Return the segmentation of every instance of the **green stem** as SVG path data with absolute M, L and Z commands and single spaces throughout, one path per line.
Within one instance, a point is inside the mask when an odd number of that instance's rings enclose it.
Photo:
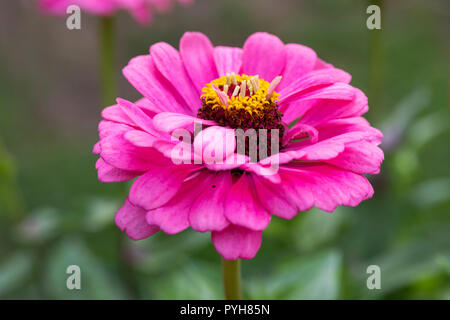
M 240 268 L 240 259 L 234 260 L 228 260 L 222 259 L 223 276 L 223 280 L 225 293 L 225 298 L 228 300 L 241 300 Z
M 384 59 L 383 37 L 382 30 L 369 30 L 369 84 L 368 89 L 369 103 L 376 108 L 371 111 L 376 112 L 375 117 L 382 113 L 380 104 L 382 95 L 383 87 Z M 385 11 L 382 0 L 369 0 L 369 4 L 374 4 L 379 6 L 381 11 L 381 18 L 385 13 Z M 384 26 L 382 22 L 382 29 Z
M 115 38 L 115 26 L 113 17 L 102 17 L 100 20 L 99 33 L 100 49 L 100 79 L 102 91 L 102 109 L 115 103 L 117 95 L 116 68 L 115 67 L 116 63 Z M 138 296 L 138 288 L 134 278 L 132 268 L 127 261 L 124 254 L 125 250 L 126 242 L 124 235 L 116 230 L 117 238 L 117 248 L 119 253 L 118 262 L 119 272 L 128 292 L 128 297 L 135 300 Z M 121 193 L 127 194 L 127 186 L 124 182 L 120 187 Z
M 116 96 L 116 83 L 115 60 L 116 59 L 115 52 L 114 23 L 114 19 L 111 17 L 102 17 L 100 20 L 100 53 L 101 75 L 102 97 L 102 108 L 110 105 L 114 103 Z
M 25 210 L 23 204 L 23 200 L 18 188 L 16 166 L 14 159 L 4 146 L 0 140 L 0 211 L 4 211 L 9 218 L 13 221 L 19 221 Z

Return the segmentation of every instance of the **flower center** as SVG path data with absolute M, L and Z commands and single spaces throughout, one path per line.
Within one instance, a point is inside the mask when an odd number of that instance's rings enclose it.
M 204 86 L 201 94 L 202 106 L 198 111 L 198 117 L 205 120 L 214 120 L 220 125 L 232 128 L 249 129 L 280 129 L 280 138 L 284 132 L 284 127 L 282 124 L 282 113 L 278 111 L 278 99 L 279 93 L 275 92 L 275 88 L 279 83 L 282 77 L 276 77 L 270 84 L 266 81 L 258 76 L 236 75 L 232 73 L 214 80 Z

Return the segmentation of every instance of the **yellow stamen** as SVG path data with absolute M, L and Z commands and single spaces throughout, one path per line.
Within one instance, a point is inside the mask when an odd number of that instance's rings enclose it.
M 235 85 L 237 85 L 237 80 L 236 76 L 234 72 L 233 71 L 231 75 L 232 79 L 232 83 Z
M 232 97 L 234 97 L 238 95 L 239 93 L 240 87 L 238 86 L 236 86 L 234 91 L 233 92 Z
M 240 95 L 242 98 L 245 98 L 246 94 L 246 80 L 243 80 L 241 84 L 241 88 Z
M 205 102 L 214 108 L 237 109 L 243 109 L 251 114 L 260 112 L 268 102 L 271 103 L 278 101 L 279 94 L 273 90 L 269 98 L 268 96 L 270 84 L 257 76 L 237 75 L 233 73 L 230 77 L 223 76 L 208 83 L 202 90 L 203 94 L 200 96 Z M 224 94 L 228 97 L 228 103 L 226 106 L 221 100 L 213 88 L 213 84 Z M 246 88 L 249 87 L 250 96 L 246 96 Z M 228 96 L 231 90 L 231 87 L 233 90 L 232 95 Z M 230 85 L 226 84 L 228 79 L 230 80 Z M 232 84 L 236 80 L 236 85 Z
M 272 95 L 275 91 L 276 88 L 280 82 L 282 78 L 281 76 L 276 76 L 272 81 L 269 86 L 266 98 L 268 100 L 270 99 Z

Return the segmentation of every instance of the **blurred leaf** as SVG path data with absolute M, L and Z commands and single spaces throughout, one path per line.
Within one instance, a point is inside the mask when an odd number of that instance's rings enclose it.
M 394 166 L 395 172 L 398 176 L 399 184 L 404 185 L 408 185 L 410 186 L 412 182 L 414 177 L 420 168 L 420 164 L 418 154 L 409 148 L 402 148 L 393 154 Z
M 0 142 L 0 182 L 7 182 L 9 183 L 15 178 L 16 174 L 16 167 L 13 159 L 11 155 L 7 152 L 3 146 L 2 142 Z
M 256 280 L 256 282 L 249 283 L 249 295 L 251 299 L 298 299 L 302 300 L 321 299 L 338 299 L 341 285 L 342 261 L 342 255 L 338 252 L 333 250 L 305 257 L 292 261 L 287 262 L 280 268 L 275 270 L 273 276 Z
M 314 208 L 307 212 L 301 213 L 303 215 L 303 219 L 299 219 L 293 235 L 295 244 L 301 249 L 307 251 L 318 247 L 326 243 L 335 237 L 343 221 L 345 212 L 345 208 L 339 207 L 332 213 L 325 212 L 314 207 Z
M 448 112 L 439 111 L 427 115 L 419 119 L 411 125 L 408 131 L 408 140 L 411 142 L 415 149 L 418 149 L 430 142 L 436 137 L 450 129 L 448 125 L 449 121 Z
M 420 88 L 412 92 L 392 108 L 393 111 L 381 125 L 380 128 L 384 135 L 382 146 L 383 150 L 388 151 L 392 150 L 400 143 L 404 136 L 407 129 L 416 116 L 429 104 L 431 95 L 428 89 Z
M 127 297 L 121 285 L 117 276 L 112 273 L 107 269 L 105 264 L 97 260 L 81 240 L 72 238 L 64 240 L 60 243 L 50 252 L 46 265 L 45 273 L 48 294 L 54 299 L 122 299 Z M 81 290 L 69 290 L 66 286 L 66 280 L 71 275 L 66 273 L 67 267 L 71 265 L 76 265 L 80 267 L 81 271 Z
M 221 269 L 202 263 L 190 263 L 170 274 L 159 282 L 157 286 L 153 285 L 156 290 L 155 291 L 156 299 L 199 299 L 203 300 L 218 299 L 223 299 L 221 276 Z
M 442 272 L 442 259 L 450 259 L 450 253 L 448 250 L 450 244 L 446 230 L 437 231 L 436 229 L 433 241 L 424 241 L 427 239 L 415 239 L 398 246 L 379 256 L 371 259 L 366 265 L 359 268 L 360 272 L 355 282 L 355 286 L 359 289 L 357 296 L 364 298 L 377 298 L 387 295 L 408 285 L 412 284 L 425 276 L 432 276 Z M 366 273 L 367 266 L 372 264 L 380 266 L 381 270 L 381 290 L 368 290 L 366 286 L 366 280 L 368 276 Z
M 137 246 L 145 246 L 145 250 L 146 256 L 137 261 L 136 268 L 141 271 L 146 273 L 167 271 L 171 269 L 176 268 L 190 260 L 190 256 L 193 252 L 210 244 L 210 234 L 195 232 L 191 230 L 188 230 L 184 232 L 176 235 L 169 236 L 162 234 L 153 235 L 150 241 L 134 243 Z
M 3 211 L 10 217 L 15 218 L 19 217 L 23 212 L 23 206 L 21 196 L 18 189 L 17 185 L 16 180 L 17 171 L 14 159 L 5 149 L 1 141 L 0 142 L 0 212 Z
M 41 208 L 34 211 L 23 221 L 17 226 L 17 231 L 14 235 L 19 238 L 19 241 L 33 242 L 34 243 L 38 242 L 42 242 L 50 238 L 55 235 L 60 224 L 60 213 L 56 209 L 52 208 Z
M 410 196 L 411 202 L 418 206 L 422 208 L 430 208 L 436 205 L 446 202 L 450 200 L 450 178 L 441 178 L 437 179 L 431 179 L 433 180 L 423 182 L 413 189 Z
M 29 277 L 32 269 L 32 259 L 30 254 L 25 252 L 18 252 L 5 261 L 0 265 L 0 296 L 2 296 L 10 291 L 15 288 L 21 285 L 25 279 Z
M 102 198 L 95 198 L 88 202 L 87 215 L 84 222 L 84 227 L 86 231 L 96 232 L 114 223 L 114 216 L 120 206 L 118 201 L 111 200 Z

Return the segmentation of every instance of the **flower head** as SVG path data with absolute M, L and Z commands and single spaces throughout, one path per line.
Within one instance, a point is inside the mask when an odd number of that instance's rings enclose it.
M 384 156 L 380 148 L 382 134 L 361 117 L 368 109 L 367 98 L 360 90 L 350 85 L 351 75 L 320 60 L 312 49 L 298 44 L 285 44 L 275 36 L 265 33 L 257 33 L 250 36 L 242 48 L 220 46 L 214 47 L 206 36 L 200 33 L 187 33 L 181 38 L 179 51 L 166 43 L 156 43 L 150 47 L 150 54 L 133 58 L 123 70 L 125 77 L 145 97 L 134 103 L 122 99 L 102 112 L 103 119 L 99 125 L 100 140 L 93 149 L 100 155 L 97 165 L 99 180 L 105 182 L 125 181 L 136 177 L 124 206 L 116 214 L 116 224 L 133 239 L 143 239 L 160 230 L 168 234 L 175 234 L 190 227 L 199 232 L 210 232 L 215 249 L 226 259 L 253 258 L 260 248 L 263 230 L 268 226 L 272 215 L 286 219 L 294 218 L 298 213 L 316 207 L 331 213 L 338 205 L 355 206 L 374 195 L 372 187 L 364 175 L 378 173 Z
M 41 10 L 50 14 L 62 15 L 66 13 L 67 8 L 71 5 L 78 5 L 81 9 L 94 15 L 109 16 L 120 10 L 128 10 L 135 19 L 140 23 L 144 25 L 150 23 L 153 11 L 164 13 L 170 11 L 173 5 L 174 0 L 38 0 L 38 4 Z M 194 0 L 176 0 L 180 3 L 185 4 L 190 4 Z

